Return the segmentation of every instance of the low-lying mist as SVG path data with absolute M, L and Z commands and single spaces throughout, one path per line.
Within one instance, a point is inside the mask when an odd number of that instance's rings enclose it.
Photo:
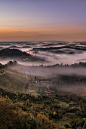
M 58 91 L 73 93 L 83 96 L 85 96 L 86 92 L 86 85 L 85 87 L 86 78 L 85 80 L 86 74 L 86 68 L 84 67 L 78 67 L 74 68 L 69 66 L 70 67 L 64 67 L 66 66 L 62 67 L 61 66 L 57 67 L 56 66 L 54 67 L 44 67 L 38 66 L 40 67 L 36 66 L 25 66 L 17 64 L 18 65 L 13 66 L 9 66 L 8 69 L 10 69 L 14 71 L 16 71 L 25 75 L 25 76 L 28 75 L 35 76 L 39 78 L 49 78 L 51 79 L 47 81 L 49 81 L 47 85 L 46 81 L 45 84 L 46 88 L 49 83 L 51 89 L 55 91 L 55 90 Z M 39 83 L 42 83 L 41 86 L 43 86 L 43 82 L 43 81 Z
M 69 93 L 74 93 L 81 96 L 86 96 L 86 86 L 82 84 L 83 85 L 68 85 L 67 87 L 67 85 L 63 87 L 57 87 L 57 90 L 62 92 Z
M 22 72 L 23 72 L 29 75 L 40 76 L 46 76 L 44 77 L 53 75 L 57 74 L 64 75 L 72 75 L 73 74 L 81 76 L 86 76 L 86 68 L 82 67 L 72 68 L 74 67 L 42 67 L 38 66 L 40 67 L 36 66 L 21 66 Z
M 86 68 L 84 67 L 72 67 L 68 66 L 70 67 L 64 66 L 59 66 L 49 67 L 35 66 L 26 66 L 18 64 L 14 66 L 10 66 L 7 68 L 15 69 L 13 70 L 19 71 L 25 74 L 29 75 L 38 76 L 42 76 L 43 77 L 44 76 L 45 77 L 57 74 L 58 75 L 72 75 L 72 74 L 80 76 L 86 76 Z

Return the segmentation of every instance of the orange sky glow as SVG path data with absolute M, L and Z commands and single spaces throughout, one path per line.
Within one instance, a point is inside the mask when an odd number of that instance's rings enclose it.
M 33 41 L 56 40 L 63 41 L 61 40 L 72 41 L 85 41 L 86 39 L 86 0 L 77 0 L 73 1 L 65 0 L 35 0 L 30 1 L 28 0 L 4 0 L 0 1 L 0 41 Z
M 3 41 L 22 41 L 20 40 L 26 41 L 30 41 L 28 40 L 32 41 L 47 40 L 64 40 L 68 41 L 73 39 L 74 40 L 79 40 L 77 41 L 81 40 L 79 41 L 84 40 L 82 41 L 86 40 L 86 30 L 83 28 L 82 28 L 75 26 L 67 27 L 69 26 L 65 27 L 52 28 L 48 28 L 40 29 L 42 28 L 36 29 L 27 29 L 17 28 L 19 29 L 15 28 L 11 28 L 1 27 L 0 32 L 0 40 Z

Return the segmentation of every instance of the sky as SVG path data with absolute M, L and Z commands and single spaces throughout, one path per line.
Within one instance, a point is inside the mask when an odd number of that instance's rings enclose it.
M 63 41 L 86 41 L 86 0 L 0 0 L 0 41 L 44 41 L 52 40 Z

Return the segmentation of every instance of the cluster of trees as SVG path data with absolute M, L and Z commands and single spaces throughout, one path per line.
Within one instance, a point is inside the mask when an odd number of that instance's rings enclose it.
M 74 120 L 72 120 L 70 124 L 72 129 L 78 129 L 76 128 L 85 129 L 86 127 L 86 118 L 77 118 Z M 67 128 L 67 125 L 66 126 Z
M 20 129 L 20 123 L 18 115 L 14 113 L 14 112 L 11 108 L 10 110 L 10 106 L 7 104 L 3 102 L 0 102 L 0 129 Z
M 0 63 L 0 69 L 4 68 L 8 66 L 17 64 L 17 61 L 9 61 L 8 63 L 4 65 Z
M 81 62 L 77 63 L 71 64 L 72 67 L 86 67 L 86 62 Z
M 56 121 L 63 119 L 65 117 L 66 113 L 75 113 L 75 117 L 78 118 L 80 117 L 83 120 L 86 116 L 85 112 L 86 108 L 85 104 L 85 100 L 78 96 L 74 94 L 60 94 L 60 93 L 53 96 L 45 96 L 28 94 L 17 92 L 19 93 L 15 92 L 16 93 L 9 92 L 1 88 L 0 89 L 0 95 L 5 98 L 3 102 L 5 103 L 1 103 L 1 104 L 3 108 L 0 108 L 2 113 L 6 113 L 5 108 L 8 110 L 8 114 L 5 116 L 1 116 L 6 118 L 5 121 L 7 121 L 8 120 L 6 127 L 2 128 L 2 129 L 6 128 L 8 129 L 11 127 L 16 129 L 18 127 L 18 128 L 25 129 L 57 129 L 52 119 Z M 64 102 L 67 104 L 71 102 L 69 101 L 72 101 L 77 102 L 75 103 L 79 105 L 79 107 L 72 107 L 74 108 L 67 106 L 63 106 L 59 105 L 59 103 Z M 61 129 L 65 128 L 64 129 L 70 126 L 70 127 L 75 129 L 76 125 L 75 123 L 74 122 L 75 119 L 74 119 L 69 123 L 71 124 L 64 124 L 66 125 L 58 128 Z M 9 112 L 11 112 L 10 115 L 13 113 L 15 113 L 14 118 L 15 116 L 15 119 L 11 119 L 12 116 L 9 116 Z M 16 126 L 15 128 L 14 124 L 16 121 L 17 120 L 17 127 Z M 84 121 L 83 127 L 85 126 L 85 122 Z M 8 124 L 10 122 L 12 124 Z M 7 105 L 8 108 L 6 108 Z M 9 127 L 8 125 L 9 125 L 11 126 Z M 3 126 L 3 123 L 1 123 L 2 124 Z M 19 127 L 18 124 L 20 125 Z M 82 128 L 82 123 L 81 126 Z M 24 111 L 24 115 L 23 113 Z M 0 121 L 2 122 L 2 120 Z M 75 124 L 75 126 L 73 125 Z
M 78 67 L 86 67 L 86 62 L 78 62 L 80 63 L 76 63 L 69 65 L 70 64 L 66 64 L 60 63 L 62 64 L 49 65 L 45 66 L 41 65 L 38 66 L 41 67 L 75 67 L 73 68 Z
M 24 115 L 20 117 L 21 122 L 22 126 L 22 129 L 57 129 L 57 128 L 53 122 L 54 121 L 49 120 L 49 118 L 47 117 L 43 114 L 44 115 L 38 114 L 36 118 L 31 118 L 30 115 Z
M 64 83 L 68 84 L 66 83 L 73 84 L 80 83 L 78 84 L 82 83 L 86 83 L 86 77 L 84 76 L 72 75 L 62 75 L 59 77 L 61 81 L 62 80 Z
M 3 129 L 57 129 L 54 123 L 48 119 L 49 118 L 44 115 L 38 114 L 36 118 L 33 118 L 29 115 L 31 114 L 22 115 L 24 114 L 20 115 L 15 113 L 13 109 L 11 109 L 9 105 L 5 103 L 0 102 L 0 128 Z
M 70 89 L 70 85 L 72 89 L 72 86 L 76 86 L 76 87 L 81 85 L 82 86 L 83 85 L 84 86 L 86 82 L 86 77 L 85 76 L 71 75 L 58 75 L 56 76 L 52 78 L 51 77 L 51 81 L 52 85 L 50 87 L 52 90 L 57 91 L 58 91 L 58 88 L 59 86 L 64 88 L 62 89 L 64 89 L 66 85 L 68 88 L 68 85 Z
M 18 56 L 27 55 L 31 56 L 25 52 L 19 51 L 21 50 L 16 49 L 4 48 L 6 49 L 1 49 L 0 52 L 0 56 L 7 56 L 5 57 L 9 56 L 12 57 L 13 56 Z

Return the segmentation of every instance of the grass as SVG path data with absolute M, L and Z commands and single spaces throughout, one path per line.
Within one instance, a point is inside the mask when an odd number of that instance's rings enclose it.
M 69 104 L 76 104 L 76 102 L 72 101 L 70 101 Z
M 31 85 L 31 90 L 34 90 L 36 94 L 39 88 L 38 84 L 33 84 L 35 85 Z
M 65 102 L 59 101 L 59 104 L 57 104 L 61 107 L 68 107 L 69 105 L 70 104 Z
M 0 78 L 1 82 L 0 80 L 0 87 L 5 89 L 8 90 L 13 91 L 17 91 L 24 92 L 25 90 L 25 85 L 27 81 L 26 77 L 22 74 L 14 72 L 13 70 L 13 72 L 7 69 L 5 70 L 5 74 L 1 75 Z
M 60 103 L 58 105 L 61 107 L 68 107 L 70 103 L 71 104 L 76 104 L 76 102 L 72 101 L 71 101 L 68 103 L 60 101 L 57 101 Z

